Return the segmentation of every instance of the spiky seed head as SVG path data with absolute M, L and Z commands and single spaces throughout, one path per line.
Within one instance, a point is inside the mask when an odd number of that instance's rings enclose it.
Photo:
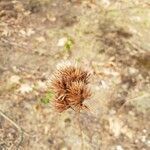
M 81 108 L 78 106 L 83 106 L 83 104 L 84 100 L 89 98 L 91 95 L 90 89 L 88 88 L 89 78 L 90 74 L 86 71 L 76 65 L 71 65 L 70 63 L 65 66 L 64 64 L 63 67 L 60 67 L 60 65 L 54 74 L 51 80 L 51 87 L 52 89 L 55 93 L 55 98 L 54 102 L 55 104 L 55 108 L 60 112 L 61 112 L 68 109 L 69 108 Z
M 82 103 L 83 101 L 91 96 L 91 93 L 87 86 L 86 87 L 85 83 L 80 81 L 75 81 L 77 82 L 72 82 L 68 88 L 67 91 L 67 98 L 69 102 L 70 103 L 74 105 Z

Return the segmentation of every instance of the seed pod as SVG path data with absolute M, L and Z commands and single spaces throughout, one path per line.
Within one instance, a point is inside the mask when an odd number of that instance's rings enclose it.
M 62 111 L 69 109 L 67 108 L 71 108 L 78 111 L 83 108 L 87 108 L 87 106 L 83 105 L 83 103 L 86 99 L 90 98 L 91 94 L 89 87 L 88 86 L 90 73 L 89 75 L 88 71 L 83 70 L 82 68 L 75 65 L 68 64 L 70 65 L 63 65 L 63 67 L 59 67 L 54 74 L 51 80 L 51 88 L 54 92 L 55 93 L 54 104 L 55 108 L 60 112 L 64 112 Z

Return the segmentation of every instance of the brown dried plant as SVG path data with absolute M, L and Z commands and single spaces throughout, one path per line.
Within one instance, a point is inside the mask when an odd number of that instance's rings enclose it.
M 90 98 L 91 94 L 90 90 L 88 87 L 90 73 L 89 75 L 88 71 L 83 70 L 82 68 L 75 65 L 67 65 L 67 64 L 63 66 L 58 68 L 54 74 L 51 80 L 51 88 L 54 92 L 55 93 L 54 104 L 55 108 L 60 112 L 62 112 L 70 108 L 76 111 L 79 111 L 84 108 L 87 108 L 87 106 L 82 103 L 87 99 Z

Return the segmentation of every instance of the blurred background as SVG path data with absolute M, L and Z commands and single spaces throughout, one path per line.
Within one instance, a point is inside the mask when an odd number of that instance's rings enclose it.
M 82 150 L 146 150 L 150 149 L 150 0 L 48 0 L 0 0 L 0 150 Z M 91 80 L 90 85 L 92 92 L 92 96 L 90 100 L 84 101 L 90 110 L 83 110 L 80 114 L 80 130 L 76 115 L 73 110 L 68 110 L 60 114 L 52 108 L 53 94 L 47 83 L 58 63 L 68 60 L 74 61 L 91 72 Z

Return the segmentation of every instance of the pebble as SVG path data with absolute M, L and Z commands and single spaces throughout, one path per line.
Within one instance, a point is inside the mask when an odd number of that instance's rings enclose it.
M 147 140 L 147 144 L 150 148 L 150 140 Z
M 62 147 L 61 150 L 68 150 L 68 148 L 66 147 Z
M 116 114 L 116 110 L 112 109 L 109 111 L 110 116 L 111 115 L 115 115 Z
M 106 7 L 108 7 L 110 4 L 110 0 L 102 0 L 103 5 Z
M 32 91 L 33 89 L 31 85 L 27 84 L 22 84 L 19 89 L 18 91 L 22 94 L 28 93 Z
M 11 84 L 18 84 L 19 83 L 21 78 L 19 77 L 21 76 L 15 75 L 14 75 L 10 77 L 9 82 Z
M 116 150 L 124 150 L 122 146 L 121 145 L 117 145 L 116 148 Z
M 134 74 L 138 73 L 138 70 L 132 67 L 130 67 L 129 70 L 129 74 L 133 75 Z
M 102 87 L 102 88 L 107 89 L 109 88 L 108 83 L 107 85 L 106 81 L 102 80 L 101 79 L 100 84 Z
M 59 38 L 57 45 L 57 46 L 62 47 L 64 46 L 67 41 L 67 39 L 68 38 L 64 37 L 60 39 Z
M 143 133 L 147 133 L 147 130 L 145 129 L 143 129 Z
M 38 89 L 45 90 L 47 88 L 46 83 L 39 80 L 37 83 Z
M 141 140 L 144 144 L 146 141 L 146 136 L 142 136 L 141 139 Z

